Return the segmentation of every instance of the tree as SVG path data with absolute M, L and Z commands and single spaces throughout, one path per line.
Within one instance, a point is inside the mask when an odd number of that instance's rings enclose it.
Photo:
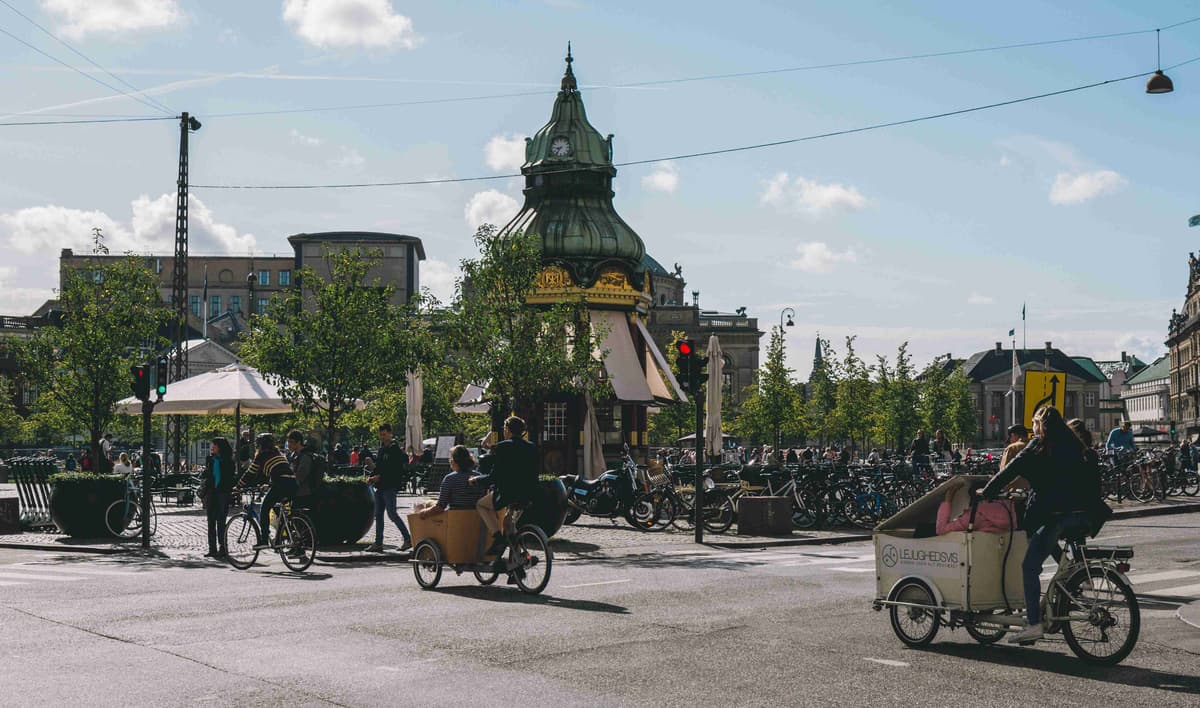
M 847 336 L 846 341 L 846 352 L 841 365 L 841 377 L 836 383 L 834 418 L 838 430 L 853 442 L 865 442 L 871 428 L 871 419 L 870 415 L 872 387 L 869 368 L 857 354 L 854 348 L 855 336 Z
M 647 427 L 651 445 L 674 445 L 676 440 L 695 431 L 695 402 L 691 396 L 687 401 L 661 407 L 658 413 L 649 418 Z M 679 353 L 675 346 L 670 346 L 665 353 L 668 366 L 674 372 Z M 687 338 L 686 332 L 680 331 L 672 331 L 670 339 L 672 343 Z
M 839 432 L 837 421 L 834 416 L 837 400 L 837 384 L 840 374 L 835 352 L 827 339 L 818 338 L 818 345 L 822 353 L 820 361 L 814 363 L 814 368 L 810 376 L 808 387 L 807 418 L 810 430 L 818 434 L 822 443 L 836 436 Z
M 939 356 L 932 361 L 921 374 L 920 379 L 919 409 L 922 422 L 928 432 L 932 433 L 936 430 L 952 430 L 953 426 L 951 392 L 947 384 L 949 373 L 947 369 L 948 359 L 944 356 Z
M 17 411 L 13 399 L 13 389 L 9 380 L 6 376 L 0 375 L 0 445 L 10 445 L 19 438 L 22 431 L 23 420 Z
M 427 434 L 455 434 L 466 431 L 469 427 L 468 418 L 480 417 L 455 413 L 453 408 L 463 390 L 465 384 L 454 369 L 444 364 L 428 363 L 421 368 L 423 388 L 422 423 Z M 373 436 L 381 423 L 391 423 L 398 431 L 404 427 L 407 415 L 406 386 L 392 385 L 380 387 L 369 392 L 364 396 L 365 408 L 352 411 L 345 416 L 344 424 L 362 435 Z
M 86 270 L 65 270 L 59 299 L 65 315 L 62 325 L 43 327 L 17 348 L 18 358 L 38 394 L 33 406 L 33 419 L 71 427 L 69 432 L 88 431 L 93 458 L 99 459 L 99 439 L 114 420 L 116 402 L 131 395 L 129 366 L 144 362 L 167 343 L 157 333 L 169 322 L 170 314 L 159 293 L 156 275 L 140 260 L 130 256 L 111 263 L 94 263 Z
M 917 409 L 919 395 L 916 382 L 913 378 L 913 371 L 906 341 L 897 350 L 895 366 L 890 365 L 885 356 L 877 356 L 876 379 L 872 407 L 872 431 L 875 436 L 898 451 L 904 451 L 909 440 L 920 425 L 920 415 Z
M 965 443 L 975 438 L 978 428 L 978 416 L 971 392 L 971 381 L 966 375 L 961 366 L 955 366 L 946 383 L 951 403 L 952 436 L 961 443 Z
M 309 266 L 299 271 L 298 286 L 273 298 L 266 313 L 252 318 L 250 331 L 243 335 L 241 356 L 259 369 L 267 380 L 277 386 L 285 399 L 303 411 L 319 416 L 328 444 L 334 443 L 340 419 L 372 390 L 384 385 L 402 386 L 407 372 L 428 361 L 431 338 L 427 320 L 421 317 L 419 297 L 407 305 L 395 305 L 390 302 L 396 288 L 367 277 L 382 255 L 376 250 L 350 249 L 335 251 L 326 250 L 323 255 L 331 275 L 327 280 Z
M 503 419 L 510 411 L 527 418 L 534 413 L 539 402 L 554 396 L 580 394 L 591 388 L 595 397 L 603 394 L 595 388 L 600 365 L 596 358 L 602 336 L 588 323 L 586 303 L 583 299 L 549 305 L 532 305 L 528 302 L 543 267 L 539 237 L 521 232 L 499 233 L 491 224 L 483 224 L 473 237 L 480 257 L 461 261 L 462 275 L 457 283 L 454 304 L 448 313 L 444 330 L 451 335 L 451 357 L 466 381 L 486 386 L 485 398 L 493 406 L 492 430 L 499 430 Z
M 754 381 L 734 420 L 734 431 L 748 442 L 764 442 L 776 446 L 781 445 L 783 440 L 802 436 L 804 432 L 804 410 L 802 388 L 791 378 L 792 370 L 787 365 L 782 329 L 773 327 L 765 361 L 756 373 Z

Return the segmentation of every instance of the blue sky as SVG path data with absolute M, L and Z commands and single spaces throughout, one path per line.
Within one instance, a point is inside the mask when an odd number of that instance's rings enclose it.
M 615 87 L 645 81 L 782 68 L 1155 28 L 1200 16 L 1196 3 L 688 2 L 309 0 L 6 0 L 26 15 L 174 111 L 189 110 L 205 124 L 192 140 L 193 184 L 290 184 L 470 177 L 511 173 L 521 140 L 547 120 L 570 39 L 591 123 L 615 137 L 616 160 L 639 160 L 802 136 L 1007 100 L 1154 69 L 1154 34 L 891 63 L 641 87 Z M 1171 71 L 1176 93 L 1146 96 L 1143 79 L 969 115 L 770 149 L 621 169 L 616 207 L 663 263 L 679 262 L 705 308 L 746 308 L 767 327 L 786 305 L 797 309 L 797 327 L 787 330 L 793 367 L 806 374 L 816 331 L 835 340 L 856 333 L 863 354 L 890 353 L 905 339 L 921 363 L 942 352 L 962 357 L 1004 338 L 1028 302 L 1030 345 L 1050 340 L 1070 353 L 1109 358 L 1126 349 L 1148 357 L 1160 352 L 1170 309 L 1183 303 L 1187 254 L 1200 232 L 1187 230 L 1186 219 L 1200 209 L 1191 157 L 1199 153 L 1200 62 Z M 26 314 L 52 294 L 58 248 L 86 246 L 92 226 L 104 227 L 114 250 L 169 251 L 172 242 L 177 125 L 166 122 L 0 128 L 0 313 Z M 388 230 L 422 237 L 429 257 L 422 279 L 445 296 L 479 219 L 505 220 L 521 201 L 519 179 L 328 192 L 193 190 L 192 252 L 286 253 L 289 233 L 338 229 Z M 161 116 L 0 34 L 0 123 L 72 115 Z M 77 67 L 90 66 L 0 3 L 0 28 Z M 1164 66 L 1200 56 L 1199 22 L 1162 32 Z M 236 117 L 222 113 L 441 100 L 409 106 Z M 476 100 L 450 100 L 526 92 L 543 94 Z

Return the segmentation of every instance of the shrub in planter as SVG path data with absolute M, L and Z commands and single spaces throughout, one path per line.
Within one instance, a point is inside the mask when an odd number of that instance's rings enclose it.
M 567 492 L 565 486 L 559 478 L 548 479 L 544 479 L 539 482 L 540 494 L 530 509 L 526 511 L 521 520 L 522 524 L 529 523 L 539 526 L 546 534 L 548 538 L 554 535 L 562 527 L 567 511 Z
M 105 514 L 111 503 L 124 497 L 126 484 L 122 476 L 85 473 L 59 473 L 51 477 L 52 490 L 50 500 L 50 511 L 52 520 L 63 533 L 75 538 L 94 538 L 111 536 L 106 523 Z
M 374 502 L 372 490 L 362 477 L 327 477 L 311 513 L 319 544 L 341 544 L 357 542 L 370 529 L 374 519 Z

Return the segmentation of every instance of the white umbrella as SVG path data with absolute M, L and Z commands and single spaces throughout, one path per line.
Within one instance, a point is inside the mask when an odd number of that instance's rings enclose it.
M 285 401 L 276 387 L 265 380 L 257 369 L 242 364 L 233 364 L 221 368 L 171 383 L 162 401 L 154 404 L 153 415 L 270 414 L 292 412 L 293 406 Z M 142 413 L 142 402 L 133 396 L 117 403 L 117 414 L 138 415 Z
M 590 392 L 585 393 L 586 415 L 583 428 L 583 471 L 585 479 L 597 479 L 605 470 L 605 462 L 600 432 L 594 404 Z
M 723 439 L 721 425 L 723 359 L 721 347 L 717 335 L 713 334 L 710 338 L 706 354 L 708 358 L 708 370 L 709 376 L 707 384 L 705 434 L 705 448 L 710 459 L 721 460 Z
M 406 420 L 405 424 L 406 446 L 415 450 L 421 449 L 423 443 L 422 420 L 423 396 L 423 382 L 421 374 L 417 372 L 408 372 L 406 391 Z

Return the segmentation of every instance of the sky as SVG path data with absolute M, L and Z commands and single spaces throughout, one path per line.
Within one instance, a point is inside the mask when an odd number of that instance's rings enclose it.
M 952 117 L 761 149 L 695 158 L 670 157 L 839 131 L 1016 99 L 1151 71 L 1156 65 L 1154 29 L 1200 17 L 1200 4 L 1183 2 L 738 2 L 586 0 L 1 0 L 0 19 L 0 314 L 28 314 L 53 294 L 60 248 L 89 249 L 92 229 L 101 227 L 113 252 L 172 252 L 178 120 L 27 126 L 13 123 L 101 117 L 162 117 L 188 111 L 204 124 L 191 138 L 191 253 L 289 254 L 288 234 L 359 229 L 411 234 L 425 241 L 422 283 L 446 299 L 479 222 L 505 223 L 520 207 L 522 182 L 512 178 L 430 185 L 316 190 L 222 190 L 212 186 L 321 184 L 494 177 L 518 172 L 523 142 L 548 120 L 569 40 L 590 121 L 603 134 L 613 133 L 615 160 L 650 162 L 618 169 L 615 205 L 660 262 L 677 263 L 706 310 L 746 307 L 766 331 L 792 306 L 797 326 L 786 329 L 790 365 L 805 378 L 818 332 L 842 352 L 847 335 L 869 361 L 907 341 L 918 365 L 946 352 L 961 358 L 1022 334 L 1022 304 L 1031 348 L 1048 340 L 1070 354 L 1111 360 L 1127 350 L 1149 360 L 1162 353 L 1169 312 L 1184 303 L 1188 252 L 1200 238 L 1186 220 L 1200 211 L 1194 161 L 1199 152 L 1200 62 L 1168 70 L 1177 91 L 1147 96 L 1144 78 Z M 966 54 L 742 76 L 730 75 L 1097 35 L 1124 36 Z M 1200 21 L 1160 32 L 1163 67 L 1200 57 Z

